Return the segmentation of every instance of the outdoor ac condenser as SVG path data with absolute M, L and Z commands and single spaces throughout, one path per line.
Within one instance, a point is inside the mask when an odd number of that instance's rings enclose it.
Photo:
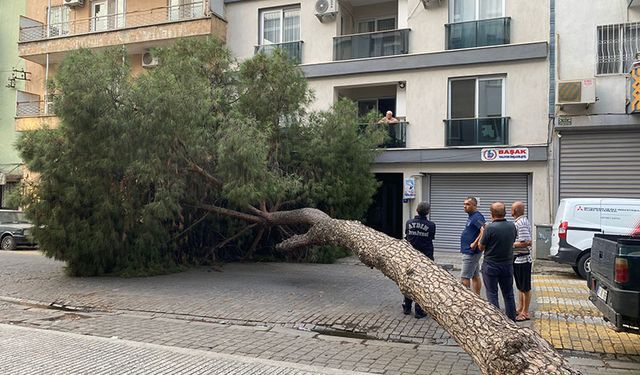
M 556 101 L 558 105 L 573 104 L 588 104 L 595 103 L 596 99 L 595 86 L 595 79 L 583 79 L 581 80 L 577 80 L 559 81 L 557 85 L 557 99 Z

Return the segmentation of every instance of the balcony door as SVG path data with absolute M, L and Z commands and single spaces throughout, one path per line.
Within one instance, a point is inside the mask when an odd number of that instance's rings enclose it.
M 203 17 L 204 13 L 204 0 L 169 0 L 168 6 L 170 7 L 168 12 L 170 21 L 177 21 L 185 19 L 190 19 Z
M 448 128 L 446 144 L 452 146 L 466 146 L 496 144 L 502 144 L 506 143 L 505 124 L 501 119 L 505 117 L 504 110 L 505 106 L 504 97 L 504 77 L 451 79 L 449 83 L 449 113 Z
M 464 22 L 487 19 L 504 17 L 505 11 L 505 7 L 504 0 L 450 0 L 450 23 L 455 23 Z
M 103 31 L 108 29 L 108 4 L 106 0 L 101 1 L 96 1 L 92 2 L 92 31 Z
M 264 10 L 260 12 L 260 38 L 259 45 L 263 46 L 277 44 L 295 42 L 300 41 L 300 7 L 287 8 Z

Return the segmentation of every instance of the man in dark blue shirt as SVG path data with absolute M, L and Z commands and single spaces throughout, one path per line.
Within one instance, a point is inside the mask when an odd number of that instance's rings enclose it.
M 405 230 L 406 238 L 416 250 L 420 251 L 430 259 L 434 261 L 434 255 L 433 240 L 435 236 L 436 224 L 426 218 L 430 211 L 430 204 L 426 202 L 419 202 L 417 209 L 418 215 L 407 221 Z M 403 308 L 403 312 L 407 315 L 411 313 L 412 300 L 404 295 Z M 425 313 L 417 303 L 415 305 L 415 317 L 419 319 L 425 316 Z
M 470 287 L 476 294 L 480 295 L 482 284 L 479 272 L 481 253 L 478 247 L 479 240 L 485 224 L 485 218 L 477 209 L 477 199 L 474 197 L 467 197 L 464 201 L 464 210 L 468 215 L 468 219 L 461 235 L 461 248 L 462 258 L 461 281 L 466 287 Z

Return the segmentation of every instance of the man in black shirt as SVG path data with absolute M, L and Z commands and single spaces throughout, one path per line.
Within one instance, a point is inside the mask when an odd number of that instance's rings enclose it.
M 426 218 L 430 211 L 430 204 L 426 202 L 419 202 L 417 209 L 418 215 L 407 221 L 405 230 L 406 238 L 414 248 L 421 252 L 433 261 L 434 255 L 433 240 L 435 236 L 436 224 Z M 404 314 L 409 315 L 411 311 L 412 300 L 404 295 L 403 310 Z M 423 318 L 426 314 L 416 302 L 415 307 L 415 317 L 418 319 Z
M 505 304 L 506 315 L 511 319 L 515 321 L 516 315 L 515 302 L 513 288 L 513 244 L 517 236 L 517 231 L 513 223 L 506 221 L 505 217 L 506 213 L 504 204 L 501 202 L 494 202 L 491 206 L 490 211 L 493 222 L 487 226 L 481 239 L 479 247 L 484 253 L 484 261 L 482 267 L 483 280 L 486 288 L 488 301 L 499 309 L 498 290 L 498 284 L 502 293 Z

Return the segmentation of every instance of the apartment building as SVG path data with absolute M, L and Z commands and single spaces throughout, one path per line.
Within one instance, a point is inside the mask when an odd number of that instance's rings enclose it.
M 100 49 L 113 46 L 124 46 L 134 75 L 159 64 L 149 53 L 150 48 L 167 45 L 182 37 L 195 37 L 214 36 L 224 40 L 226 32 L 226 22 L 223 18 L 223 0 L 16 0 L 2 3 L 2 51 L 15 51 L 17 64 L 11 61 L 10 54 L 2 55 L 1 68 L 3 72 L 10 70 L 13 78 L 2 93 L 2 116 L 0 124 L 0 145 L 2 157 L 11 159 L 12 163 L 1 162 L 0 168 L 10 169 L 0 181 L 17 182 L 26 173 L 13 147 L 16 132 L 28 131 L 46 125 L 56 127 L 59 120 L 55 115 L 47 89 L 46 82 L 54 76 L 59 63 L 68 52 L 81 48 Z
M 537 224 L 550 221 L 552 182 L 548 166 L 550 133 L 549 68 L 550 1 L 470 0 L 319 0 L 298 1 L 284 0 L 225 0 L 228 23 L 227 43 L 233 53 L 242 60 L 259 52 L 282 48 L 298 60 L 315 94 L 314 109 L 327 109 L 341 97 L 353 99 L 362 113 L 376 108 L 381 114 L 390 109 L 401 122 L 390 126 L 391 140 L 372 168 L 382 185 L 368 216 L 368 224 L 396 237 L 403 236 L 403 221 L 414 215 L 417 202 L 425 200 L 432 203 L 431 219 L 438 224 L 436 248 L 456 251 L 459 246 L 459 235 L 468 219 L 461 206 L 466 196 L 477 196 L 482 212 L 488 215 L 489 204 L 494 200 L 526 202 L 529 217 Z
M 587 5 L 581 0 L 556 1 L 556 35 L 557 63 L 555 67 L 556 83 L 556 113 L 554 146 L 560 155 L 555 162 L 556 180 L 556 194 L 559 198 L 574 197 L 615 197 L 640 198 L 640 72 L 638 63 L 640 48 L 640 0 L 592 0 Z
M 16 0 L 14 1 L 0 1 L 0 52 L 0 101 L 0 208 L 6 208 L 8 204 L 6 200 L 7 194 L 11 188 L 15 187 L 22 175 L 22 165 L 19 155 L 13 146 L 19 135 L 15 130 L 15 123 L 16 89 L 24 88 L 25 78 L 23 72 L 23 62 L 18 58 L 17 44 L 19 29 L 19 14 L 25 13 L 25 0 Z

